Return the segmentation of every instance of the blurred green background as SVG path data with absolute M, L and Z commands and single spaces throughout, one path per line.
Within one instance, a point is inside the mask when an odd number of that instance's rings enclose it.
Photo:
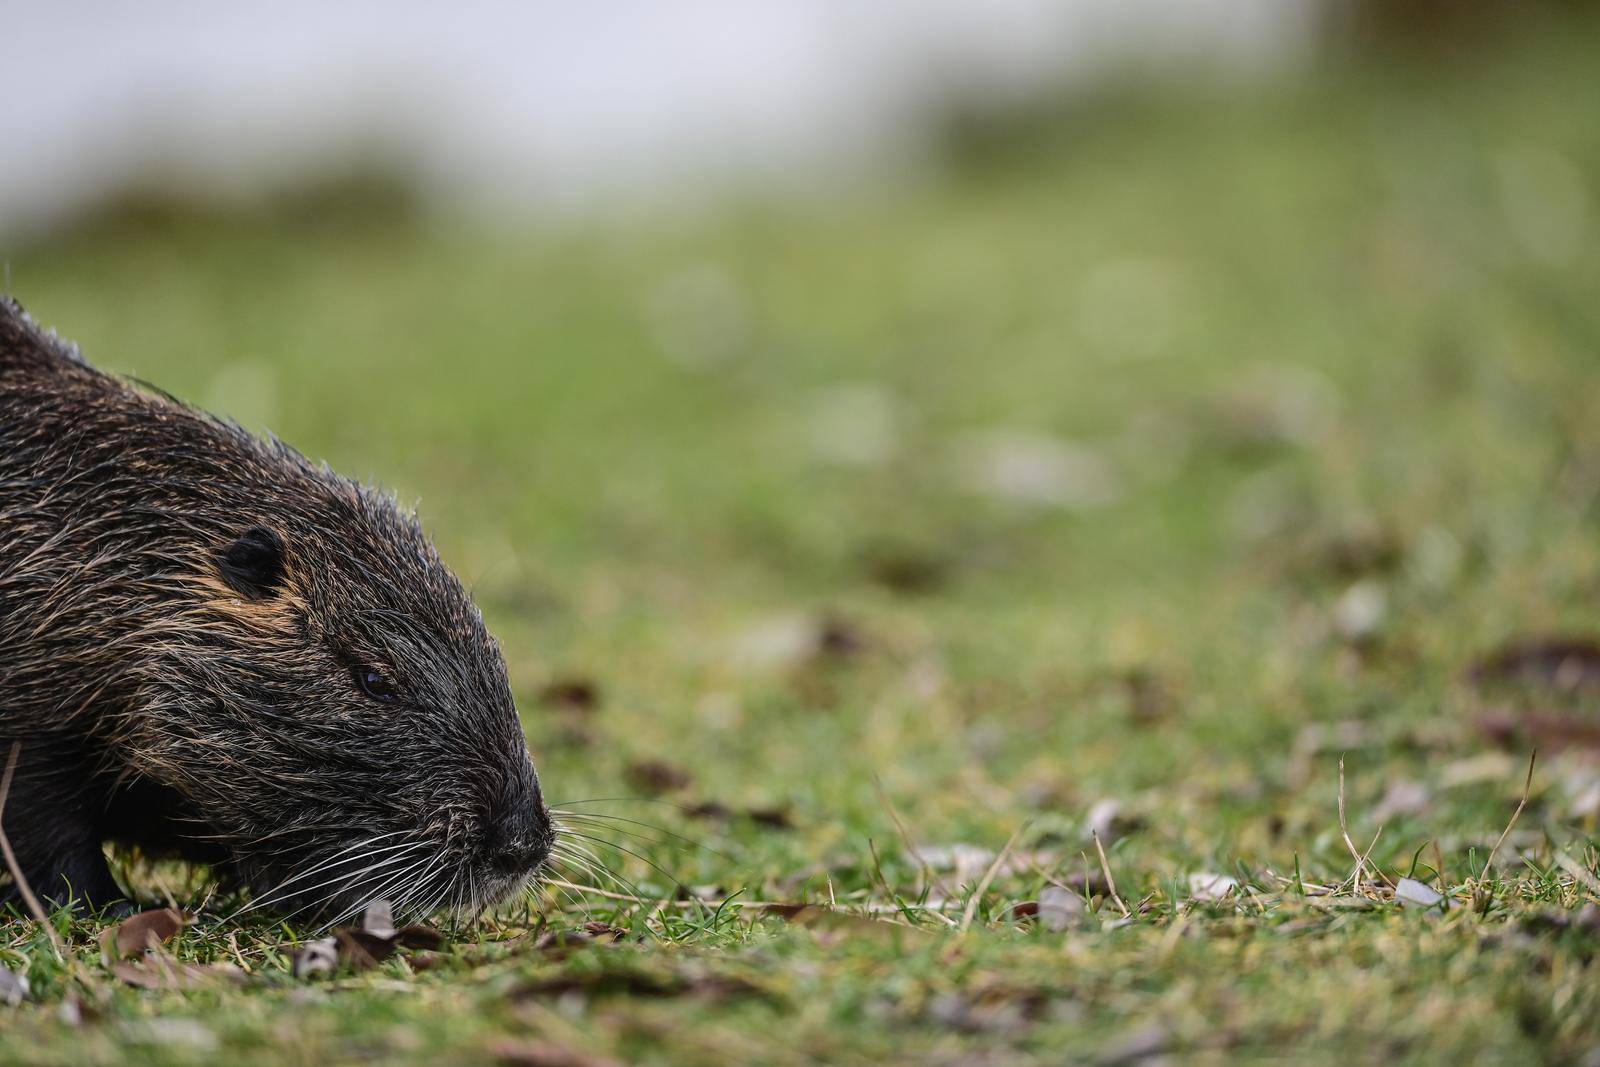
M 1334 809 L 1339 754 L 1349 753 L 1354 834 L 1398 874 L 1430 839 L 1459 879 L 1505 826 L 1531 739 L 1488 734 L 1461 674 L 1483 651 L 1522 635 L 1591 632 L 1600 580 L 1600 84 L 1593 75 L 1596 18 L 1576 5 L 1483 23 L 1432 22 L 1356 17 L 1292 71 L 1239 81 L 1149 70 L 946 116 L 935 149 L 902 173 L 799 199 L 748 192 L 688 211 L 628 209 L 494 226 L 439 209 L 392 175 L 360 167 L 230 206 L 140 188 L 6 250 L 13 295 L 98 362 L 230 415 L 411 500 L 500 635 L 547 790 L 557 801 L 649 793 L 735 812 L 722 822 L 618 806 L 715 844 L 720 854 L 642 848 L 684 882 L 772 898 L 882 900 L 920 877 L 890 810 L 921 841 L 1057 848 L 1076 872 L 1097 801 L 1138 817 L 1110 852 L 1127 899 L 1166 900 L 1189 871 L 1269 867 L 1335 882 L 1350 872 Z M 1088 1017 L 1014 1037 L 889 1027 L 853 1000 L 791 1018 L 800 1044 L 753 1032 L 724 1046 L 616 1037 L 643 1059 L 882 1055 L 885 1048 L 1090 1052 L 1108 1032 L 1187 998 L 1204 1009 L 1164 1025 L 1193 1054 L 1226 1015 L 1241 1053 L 1347 1057 L 1391 1039 L 1401 1055 L 1569 1060 L 1594 1046 L 1592 963 L 1580 952 L 1528 982 L 1546 1024 L 1518 1007 L 1527 960 L 1479 961 L 1478 933 L 1419 949 L 1445 973 L 1466 952 L 1483 984 L 1453 989 L 1448 1028 L 1428 1007 L 1441 992 L 1382 969 L 1393 924 L 1377 918 L 1312 947 L 1281 937 L 1209 978 L 1204 954 L 1168 971 L 1161 927 L 1075 962 Z M 1593 755 L 1578 746 L 1552 757 L 1525 825 L 1589 840 Z M 1276 1008 L 1229 998 L 1235 982 L 1284 983 L 1309 966 L 1349 985 L 1284 994 Z M 821 948 L 822 1000 L 895 982 Z M 1371 818 L 1396 782 L 1418 783 L 1428 801 Z M 715 950 L 755 936 L 720 930 L 674 935 Z M 1015 939 L 1004 933 L 974 955 L 1003 970 Z M 667 892 L 662 875 L 617 855 L 633 882 Z

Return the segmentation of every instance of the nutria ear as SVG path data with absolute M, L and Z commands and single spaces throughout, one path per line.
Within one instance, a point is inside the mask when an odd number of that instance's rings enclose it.
M 268 528 L 259 526 L 248 529 L 219 554 L 219 565 L 223 578 L 236 591 L 253 599 L 265 599 L 274 595 L 283 584 L 285 575 L 284 545 L 278 535 Z

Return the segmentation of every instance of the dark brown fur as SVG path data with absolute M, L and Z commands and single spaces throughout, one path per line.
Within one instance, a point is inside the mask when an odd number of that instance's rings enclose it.
M 100 905 L 123 900 L 104 860 L 102 842 L 119 842 L 215 864 L 269 904 L 336 915 L 382 896 L 413 912 L 437 906 L 480 907 L 521 887 L 550 852 L 551 826 L 515 712 L 501 655 L 465 590 L 440 560 L 416 521 L 386 496 L 352 482 L 282 445 L 100 372 L 0 297 L 0 761 L 16 741 L 21 755 L 2 821 L 27 879 L 41 896 Z

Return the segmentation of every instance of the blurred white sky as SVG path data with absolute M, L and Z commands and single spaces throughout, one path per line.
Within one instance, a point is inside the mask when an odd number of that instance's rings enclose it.
M 589 4 L 456 0 L 452 4 L 280 1 L 269 6 L 170 0 L 13 0 L 2 7 L 0 56 L 10 89 L 0 123 L 0 233 L 37 229 L 136 178 L 167 178 L 227 191 L 280 181 L 323 162 L 372 153 L 403 166 L 446 200 L 490 210 L 568 208 L 619 194 L 684 193 L 734 182 L 805 184 L 896 157 L 915 146 L 938 102 L 953 95 L 1016 94 L 1088 73 L 1130 52 L 1252 67 L 1294 54 L 1308 36 L 1315 0 L 619 0 Z

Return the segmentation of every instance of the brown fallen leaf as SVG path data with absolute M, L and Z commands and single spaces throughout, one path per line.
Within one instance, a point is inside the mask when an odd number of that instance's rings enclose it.
M 345 967 L 357 971 L 368 969 L 386 960 L 395 953 L 397 947 L 393 939 L 381 937 L 361 929 L 337 929 L 334 933 L 340 963 Z
M 790 830 L 794 828 L 794 824 L 788 810 L 784 808 L 771 807 L 767 808 L 747 808 L 741 814 L 755 824 L 770 829 Z
M 392 940 L 397 946 L 411 950 L 424 951 L 436 951 L 442 948 L 446 942 L 445 936 L 441 931 L 422 924 L 409 924 L 397 930 Z
M 591 679 L 574 676 L 554 679 L 543 687 L 537 697 L 540 703 L 558 710 L 573 713 L 589 713 L 598 709 L 601 698 L 599 685 Z
M 486 1050 L 491 1058 L 505 1067 L 624 1067 L 619 1061 L 609 1058 L 563 1047 L 546 1041 L 532 1040 L 498 1039 L 490 1044 Z
M 568 972 L 534 980 L 519 987 L 512 995 L 515 999 L 556 998 L 573 992 L 592 996 L 669 997 L 694 996 L 712 1000 L 724 1000 L 743 996 L 772 997 L 770 992 L 754 982 L 738 976 L 715 973 L 698 966 L 688 966 L 670 970 L 655 968 L 610 968 L 598 971 Z
M 172 908 L 165 908 L 141 912 L 101 932 L 100 941 L 104 961 L 108 963 L 136 956 L 171 940 L 187 922 L 182 913 Z
M 631 787 L 644 794 L 653 796 L 685 789 L 692 784 L 693 778 L 686 770 L 664 761 L 656 760 L 644 760 L 631 763 L 624 769 L 624 777 Z
M 894 592 L 909 595 L 929 593 L 947 584 L 952 567 L 951 560 L 947 555 L 906 545 L 880 545 L 868 546 L 860 555 L 860 566 L 870 580 Z
M 400 949 L 433 952 L 443 947 L 445 940 L 443 933 L 425 925 L 412 924 L 396 929 L 393 924 L 392 911 L 388 902 L 380 900 L 371 903 L 363 914 L 363 927 L 346 927 L 335 929 L 331 936 L 306 943 L 293 954 L 293 973 L 302 979 L 344 968 L 355 971 L 368 969 L 390 958 Z
M 792 830 L 795 825 L 788 808 L 772 807 L 732 808 L 718 801 L 703 801 L 684 808 L 684 813 L 690 817 L 727 822 L 736 819 L 746 819 L 758 825 L 769 829 Z

